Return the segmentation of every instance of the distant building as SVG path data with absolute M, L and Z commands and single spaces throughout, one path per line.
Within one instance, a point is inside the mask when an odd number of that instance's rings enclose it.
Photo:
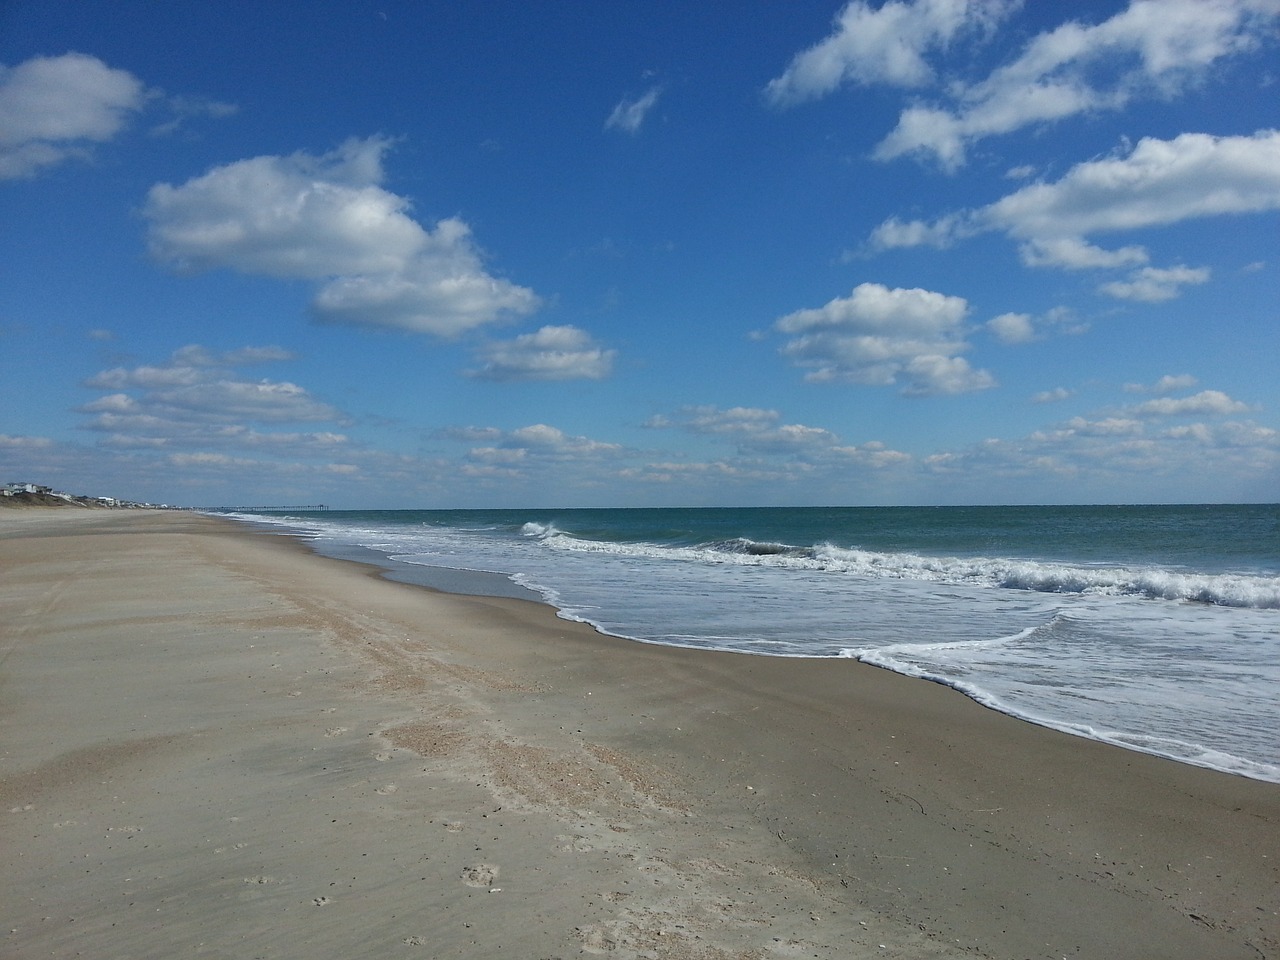
M 13 496 L 19 494 L 48 494 L 53 492 L 50 487 L 29 483 L 6 483 L 3 488 L 3 496 Z

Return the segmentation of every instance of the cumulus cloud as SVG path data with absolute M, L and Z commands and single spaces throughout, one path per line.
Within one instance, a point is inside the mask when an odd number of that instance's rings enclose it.
M 1129 246 L 1114 250 L 1106 250 L 1086 242 L 1081 237 L 1033 237 L 1020 247 L 1021 259 L 1026 265 L 1036 267 L 1047 266 L 1073 270 L 1118 268 L 1148 263 L 1148 252 L 1140 246 Z
M 138 446 L 207 445 L 286 449 L 294 452 L 327 450 L 347 442 L 346 436 L 329 431 L 314 433 L 261 432 L 250 424 L 277 425 L 295 423 L 344 422 L 343 413 L 312 396 L 306 389 L 290 382 L 265 379 L 251 380 L 238 375 L 232 366 L 278 361 L 291 355 L 277 347 L 253 348 L 220 353 L 195 345 L 179 349 L 166 364 L 109 368 L 89 378 L 84 386 L 108 392 L 80 407 L 81 412 L 88 414 L 87 429 L 108 434 L 112 446 Z
M 987 328 L 1004 344 L 1017 344 L 1030 342 L 1036 338 L 1036 332 L 1030 315 L 1023 313 L 1006 313 L 995 317 L 987 322 Z
M 142 82 L 126 71 L 109 67 L 97 58 L 76 52 L 54 57 L 35 57 L 13 67 L 0 66 L 0 179 L 27 178 L 72 156 L 87 156 L 91 144 L 112 140 L 143 107 L 146 94 Z
M 382 188 L 383 157 L 390 144 L 385 138 L 351 139 L 336 150 L 318 157 L 301 152 L 286 156 L 261 156 L 218 167 L 181 185 L 157 184 L 150 190 L 143 212 L 148 221 L 151 254 L 183 272 L 227 268 L 246 273 L 317 281 L 320 285 L 310 307 L 318 321 L 395 328 L 449 338 L 508 316 L 532 313 L 539 301 L 534 292 L 488 273 L 467 225 L 457 218 L 443 219 L 428 229 L 409 216 L 410 201 Z
M 575 466 L 591 472 L 625 457 L 628 453 L 621 445 L 568 434 L 559 428 L 543 423 L 538 423 L 507 431 L 489 427 L 463 427 L 443 431 L 443 435 L 452 439 L 481 443 L 467 450 L 461 471 L 466 476 L 478 479 L 528 479 L 542 470 L 553 467 L 559 470 Z
M 1180 266 L 1167 269 L 1148 267 L 1132 272 L 1126 280 L 1108 282 L 1099 287 L 1100 291 L 1114 298 L 1148 302 L 1161 302 L 1179 297 L 1182 286 L 1204 284 L 1210 279 L 1211 271 L 1207 268 L 1191 268 Z
M 1016 238 L 1032 241 L 1078 240 L 1089 235 L 1176 224 L 1185 220 L 1280 209 L 1280 130 L 1261 130 L 1250 136 L 1216 136 L 1200 133 L 1184 133 L 1172 139 L 1142 138 L 1130 152 L 1077 164 L 1059 182 L 1032 184 L 978 211 L 971 221 L 976 229 L 1003 229 Z
M 974 232 L 974 226 L 958 215 L 951 215 L 937 220 L 932 223 L 920 220 L 904 221 L 894 215 L 875 228 L 869 238 L 868 244 L 874 250 L 881 250 L 927 246 L 939 249 L 945 249 Z
M 1060 181 L 1033 183 L 987 206 L 944 216 L 933 222 L 888 220 L 872 233 L 872 245 L 882 249 L 923 245 L 942 246 L 985 232 L 1001 231 L 1024 243 L 1024 260 L 1031 265 L 1075 268 L 1129 266 L 1146 262 L 1146 253 L 1138 246 L 1109 252 L 1087 243 L 1086 236 L 1164 226 L 1205 217 L 1259 213 L 1280 209 L 1280 130 L 1261 130 L 1250 136 L 1218 136 L 1189 132 L 1168 140 L 1144 138 L 1128 152 L 1076 164 Z
M 1021 438 L 985 440 L 966 449 L 940 452 L 923 459 L 924 471 L 946 479 L 953 490 L 966 497 L 1016 497 L 1019 489 L 1056 490 L 1066 502 L 1084 485 L 1115 502 L 1136 502 L 1192 496 L 1210 496 L 1225 481 L 1270 490 L 1269 482 L 1280 468 L 1280 432 L 1248 421 L 1178 424 L 1154 431 L 1146 419 L 1132 416 L 1106 416 L 1094 419 L 1080 417 Z
M 1093 235 L 1167 226 L 1204 217 L 1256 214 L 1280 209 L 1280 130 L 1264 130 L 1248 136 L 1221 136 L 1187 132 L 1170 140 L 1143 138 L 1130 151 L 1075 165 L 1059 181 L 1032 183 L 985 207 L 948 214 L 932 222 L 887 220 L 872 232 L 868 245 L 875 249 L 929 245 L 941 248 L 982 233 L 1002 232 L 1019 243 L 1022 260 L 1029 266 L 1074 269 L 1131 269 L 1126 279 L 1102 286 L 1102 293 L 1121 298 L 1152 301 L 1171 299 L 1184 286 L 1208 281 L 1208 269 L 1182 266 L 1164 268 L 1147 266 L 1148 254 L 1140 245 L 1107 250 L 1088 241 Z
M 518 336 L 512 340 L 487 344 L 477 351 L 483 366 L 467 374 L 475 378 L 499 381 L 536 380 L 559 381 L 577 379 L 604 379 L 611 371 L 616 351 L 600 347 L 584 330 L 571 326 L 545 326 L 535 332 Z
M 765 99 L 774 106 L 786 107 L 825 96 L 847 82 L 867 85 L 880 83 L 904 87 L 920 87 L 935 80 L 935 72 L 925 60 L 926 54 L 945 47 L 962 32 L 990 28 L 1019 5 L 1015 0 L 889 0 L 876 9 L 864 0 L 852 0 L 837 15 L 831 35 L 794 57 L 784 72 L 765 87 Z
M 825 428 L 783 423 L 781 414 L 776 410 L 748 407 L 720 408 L 708 405 L 685 407 L 671 415 L 662 415 L 651 418 L 645 426 L 658 429 L 677 429 L 702 436 L 715 436 L 734 441 L 739 453 L 763 456 L 788 456 L 812 463 L 827 462 L 854 463 L 874 468 L 886 467 L 910 461 L 910 455 L 889 448 L 878 440 L 859 445 L 843 445 L 838 436 Z
M 922 289 L 889 288 L 876 283 L 862 283 L 847 297 L 833 299 L 821 308 L 800 310 L 776 320 L 774 329 L 791 337 L 781 350 L 799 366 L 811 369 L 805 378 L 813 382 L 837 381 L 879 386 L 903 383 L 903 392 L 910 395 L 966 393 L 996 385 L 988 371 L 972 368 L 960 354 L 968 349 L 963 324 L 969 308 L 965 299 Z
M 646 422 L 646 426 L 653 428 L 665 428 L 677 426 L 692 432 L 702 434 L 741 434 L 756 433 L 772 429 L 781 420 L 781 414 L 774 410 L 741 406 L 723 409 L 710 405 L 685 406 L 673 418 L 665 415 L 657 415 Z
M 875 156 L 886 161 L 908 154 L 929 156 L 951 171 L 966 163 L 968 146 L 983 138 L 1088 112 L 1122 109 L 1138 98 L 1170 98 L 1197 81 L 1220 60 L 1255 48 L 1271 35 L 1280 8 L 1271 0 L 1133 0 L 1128 7 L 1102 23 L 1088 25 L 1072 20 L 1033 38 L 1018 57 L 975 84 L 954 82 L 945 90 L 951 105 L 914 104 L 903 111 L 896 127 L 877 147 Z
M 745 407 L 722 409 L 712 406 L 692 406 L 683 408 L 673 417 L 653 417 L 646 425 L 655 428 L 675 427 L 692 433 L 732 438 L 741 449 L 764 453 L 783 453 L 834 446 L 838 437 L 825 429 L 796 424 L 781 424 L 781 414 L 773 410 Z
M 1146 401 L 1131 408 L 1130 413 L 1140 417 L 1215 416 L 1223 416 L 1246 412 L 1250 409 L 1247 404 L 1234 400 L 1222 391 L 1214 390 L 1205 390 L 1191 396 L 1179 398 L 1162 397 Z
M 661 86 L 653 86 L 640 97 L 633 100 L 625 98 L 617 104 L 605 122 L 605 129 L 615 129 L 633 134 L 637 133 L 651 111 L 656 105 L 663 91 Z

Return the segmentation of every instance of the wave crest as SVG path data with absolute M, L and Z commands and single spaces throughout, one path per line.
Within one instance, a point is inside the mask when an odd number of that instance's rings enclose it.
M 1021 559 L 984 557 L 934 557 L 905 552 L 877 552 L 825 544 L 807 547 L 741 538 L 713 541 L 693 546 L 582 540 L 552 527 L 526 523 L 523 532 L 556 549 L 585 553 L 601 553 L 647 559 L 715 564 L 759 565 L 885 579 L 896 579 L 983 586 L 1048 593 L 1136 597 L 1155 600 L 1182 601 L 1243 608 L 1280 609 L 1280 578 L 1234 574 L 1206 574 L 1151 567 L 1097 567 Z

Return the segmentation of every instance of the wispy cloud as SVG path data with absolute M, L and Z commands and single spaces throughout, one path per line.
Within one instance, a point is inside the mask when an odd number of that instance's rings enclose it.
M 656 105 L 663 92 L 662 86 L 653 86 L 637 99 L 622 99 L 615 107 L 605 122 L 605 129 L 615 129 L 633 134 L 637 133 L 649 114 Z
M 1218 61 L 1270 40 L 1280 8 L 1267 0 L 1133 0 L 1126 9 L 1096 26 L 1072 20 L 1033 38 L 1018 57 L 975 84 L 953 84 L 947 91 L 953 106 L 912 105 L 903 111 L 896 127 L 878 146 L 874 155 L 885 161 L 909 154 L 929 156 L 951 171 L 966 163 L 968 147 L 986 137 L 1007 133 L 1034 124 L 1058 121 L 1081 113 L 1120 110 L 1138 98 L 1171 98 L 1199 79 Z
M 874 156 L 885 161 L 908 155 L 926 157 L 952 172 L 966 164 L 971 146 L 982 139 L 1086 113 L 1121 110 L 1137 99 L 1171 99 L 1200 80 L 1222 60 L 1272 41 L 1280 8 L 1271 0 L 1133 0 L 1125 9 L 1096 25 L 1072 20 L 1032 37 L 1017 55 L 980 80 L 964 80 L 930 61 L 943 58 L 962 34 L 990 34 L 1022 4 L 1019 0 L 890 0 L 874 8 L 864 0 L 853 0 L 840 11 L 830 36 L 795 56 L 785 71 L 765 87 L 766 101 L 781 108 L 826 96 L 845 83 L 886 85 L 917 90 L 936 86 L 939 103 L 916 101 L 902 110 L 895 128 L 875 147 Z
M 925 55 L 944 48 L 961 33 L 988 30 L 1020 5 L 1020 0 L 891 0 L 875 8 L 863 0 L 852 0 L 837 15 L 831 35 L 794 57 L 784 72 L 765 87 L 765 99 L 773 106 L 786 107 L 825 96 L 845 83 L 878 84 L 915 88 L 934 82 L 936 76 Z

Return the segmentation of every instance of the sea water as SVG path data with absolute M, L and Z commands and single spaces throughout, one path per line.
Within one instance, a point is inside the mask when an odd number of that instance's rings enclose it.
M 944 683 L 997 710 L 1063 731 L 1236 774 L 1280 783 L 1280 506 L 1274 505 L 1173 506 L 346 511 L 243 517 L 304 533 L 325 554 L 370 550 L 400 578 L 464 592 L 520 594 L 543 598 L 569 619 L 636 641 L 788 657 L 854 658 L 905 674 Z

